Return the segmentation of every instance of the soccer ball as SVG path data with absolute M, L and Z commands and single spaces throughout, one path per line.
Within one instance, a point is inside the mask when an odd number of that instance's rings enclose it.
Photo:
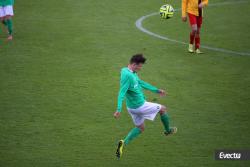
M 167 4 L 166 4 L 160 7 L 160 14 L 161 18 L 166 19 L 172 18 L 174 14 L 174 9 L 171 5 Z

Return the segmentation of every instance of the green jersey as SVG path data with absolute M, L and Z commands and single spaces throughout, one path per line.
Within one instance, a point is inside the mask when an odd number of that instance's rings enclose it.
M 153 86 L 148 83 L 141 80 L 139 78 L 136 72 L 131 71 L 129 68 L 126 67 L 121 70 L 120 88 L 118 98 L 117 112 L 121 112 L 123 99 L 126 98 L 126 104 L 128 108 L 135 109 L 143 105 L 145 101 L 145 97 L 143 92 L 143 88 L 151 91 L 157 93 L 159 92 L 159 89 Z
M 0 0 L 0 6 L 3 6 L 14 5 L 14 0 Z

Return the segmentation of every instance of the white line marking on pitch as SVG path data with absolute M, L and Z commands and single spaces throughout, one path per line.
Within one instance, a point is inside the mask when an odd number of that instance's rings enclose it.
M 169 38 L 166 36 L 162 36 L 152 32 L 148 30 L 142 26 L 142 22 L 146 19 L 153 16 L 158 15 L 158 12 L 154 12 L 156 13 L 153 13 L 143 16 L 136 21 L 136 27 L 143 32 L 147 34 L 163 40 L 165 40 L 176 43 L 187 45 L 189 43 L 184 42 Z M 201 45 L 201 48 L 204 48 L 210 50 L 217 51 L 225 53 L 233 54 L 241 56 L 250 56 L 250 53 L 246 52 L 239 52 L 225 49 L 221 48 L 212 47 L 204 45 Z M 225 2 L 210 4 L 209 7 L 214 6 L 228 5 L 244 3 L 249 3 L 246 1 L 235 1 L 233 2 Z M 181 10 L 179 9 L 175 10 L 177 11 Z

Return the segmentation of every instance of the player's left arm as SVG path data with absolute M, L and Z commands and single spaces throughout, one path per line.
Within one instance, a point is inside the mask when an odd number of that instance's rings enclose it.
M 159 93 L 158 92 L 159 89 L 156 87 L 144 81 L 139 79 L 138 81 L 141 87 L 147 90 L 149 90 L 155 93 Z
M 138 81 L 142 88 L 145 88 L 143 89 L 149 90 L 155 93 L 158 93 L 162 96 L 166 95 L 166 92 L 164 90 L 160 89 L 159 89 L 156 87 L 144 81 L 139 79 Z
M 203 1 L 199 4 L 199 8 L 202 8 L 208 5 L 208 0 L 201 0 Z

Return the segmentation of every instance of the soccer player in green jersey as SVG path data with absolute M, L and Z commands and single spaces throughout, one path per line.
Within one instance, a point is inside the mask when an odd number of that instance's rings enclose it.
M 13 33 L 12 16 L 14 15 L 13 10 L 14 0 L 0 0 L 0 21 L 7 27 L 8 31 L 8 38 L 6 39 L 11 40 L 13 39 L 12 33 L 13 35 Z
M 129 132 L 125 138 L 119 141 L 118 146 L 116 153 L 116 155 L 119 159 L 121 157 L 124 146 L 128 145 L 131 140 L 135 138 L 144 131 L 144 120 L 146 119 L 150 120 L 154 120 L 155 116 L 159 113 L 165 130 L 163 134 L 168 135 L 173 134 L 177 132 L 177 127 L 169 127 L 169 117 L 167 113 L 166 107 L 160 104 L 148 102 L 146 100 L 143 91 L 143 89 L 149 90 L 162 96 L 166 95 L 165 91 L 157 88 L 142 80 L 138 77 L 137 72 L 141 69 L 143 65 L 146 61 L 142 54 L 135 54 L 130 60 L 128 67 L 122 68 L 121 73 L 120 85 L 120 89 L 118 97 L 118 102 L 117 109 L 114 114 L 113 114 L 115 118 L 119 118 L 121 113 L 123 99 L 126 98 L 126 103 L 127 109 L 133 120 L 135 127 Z

